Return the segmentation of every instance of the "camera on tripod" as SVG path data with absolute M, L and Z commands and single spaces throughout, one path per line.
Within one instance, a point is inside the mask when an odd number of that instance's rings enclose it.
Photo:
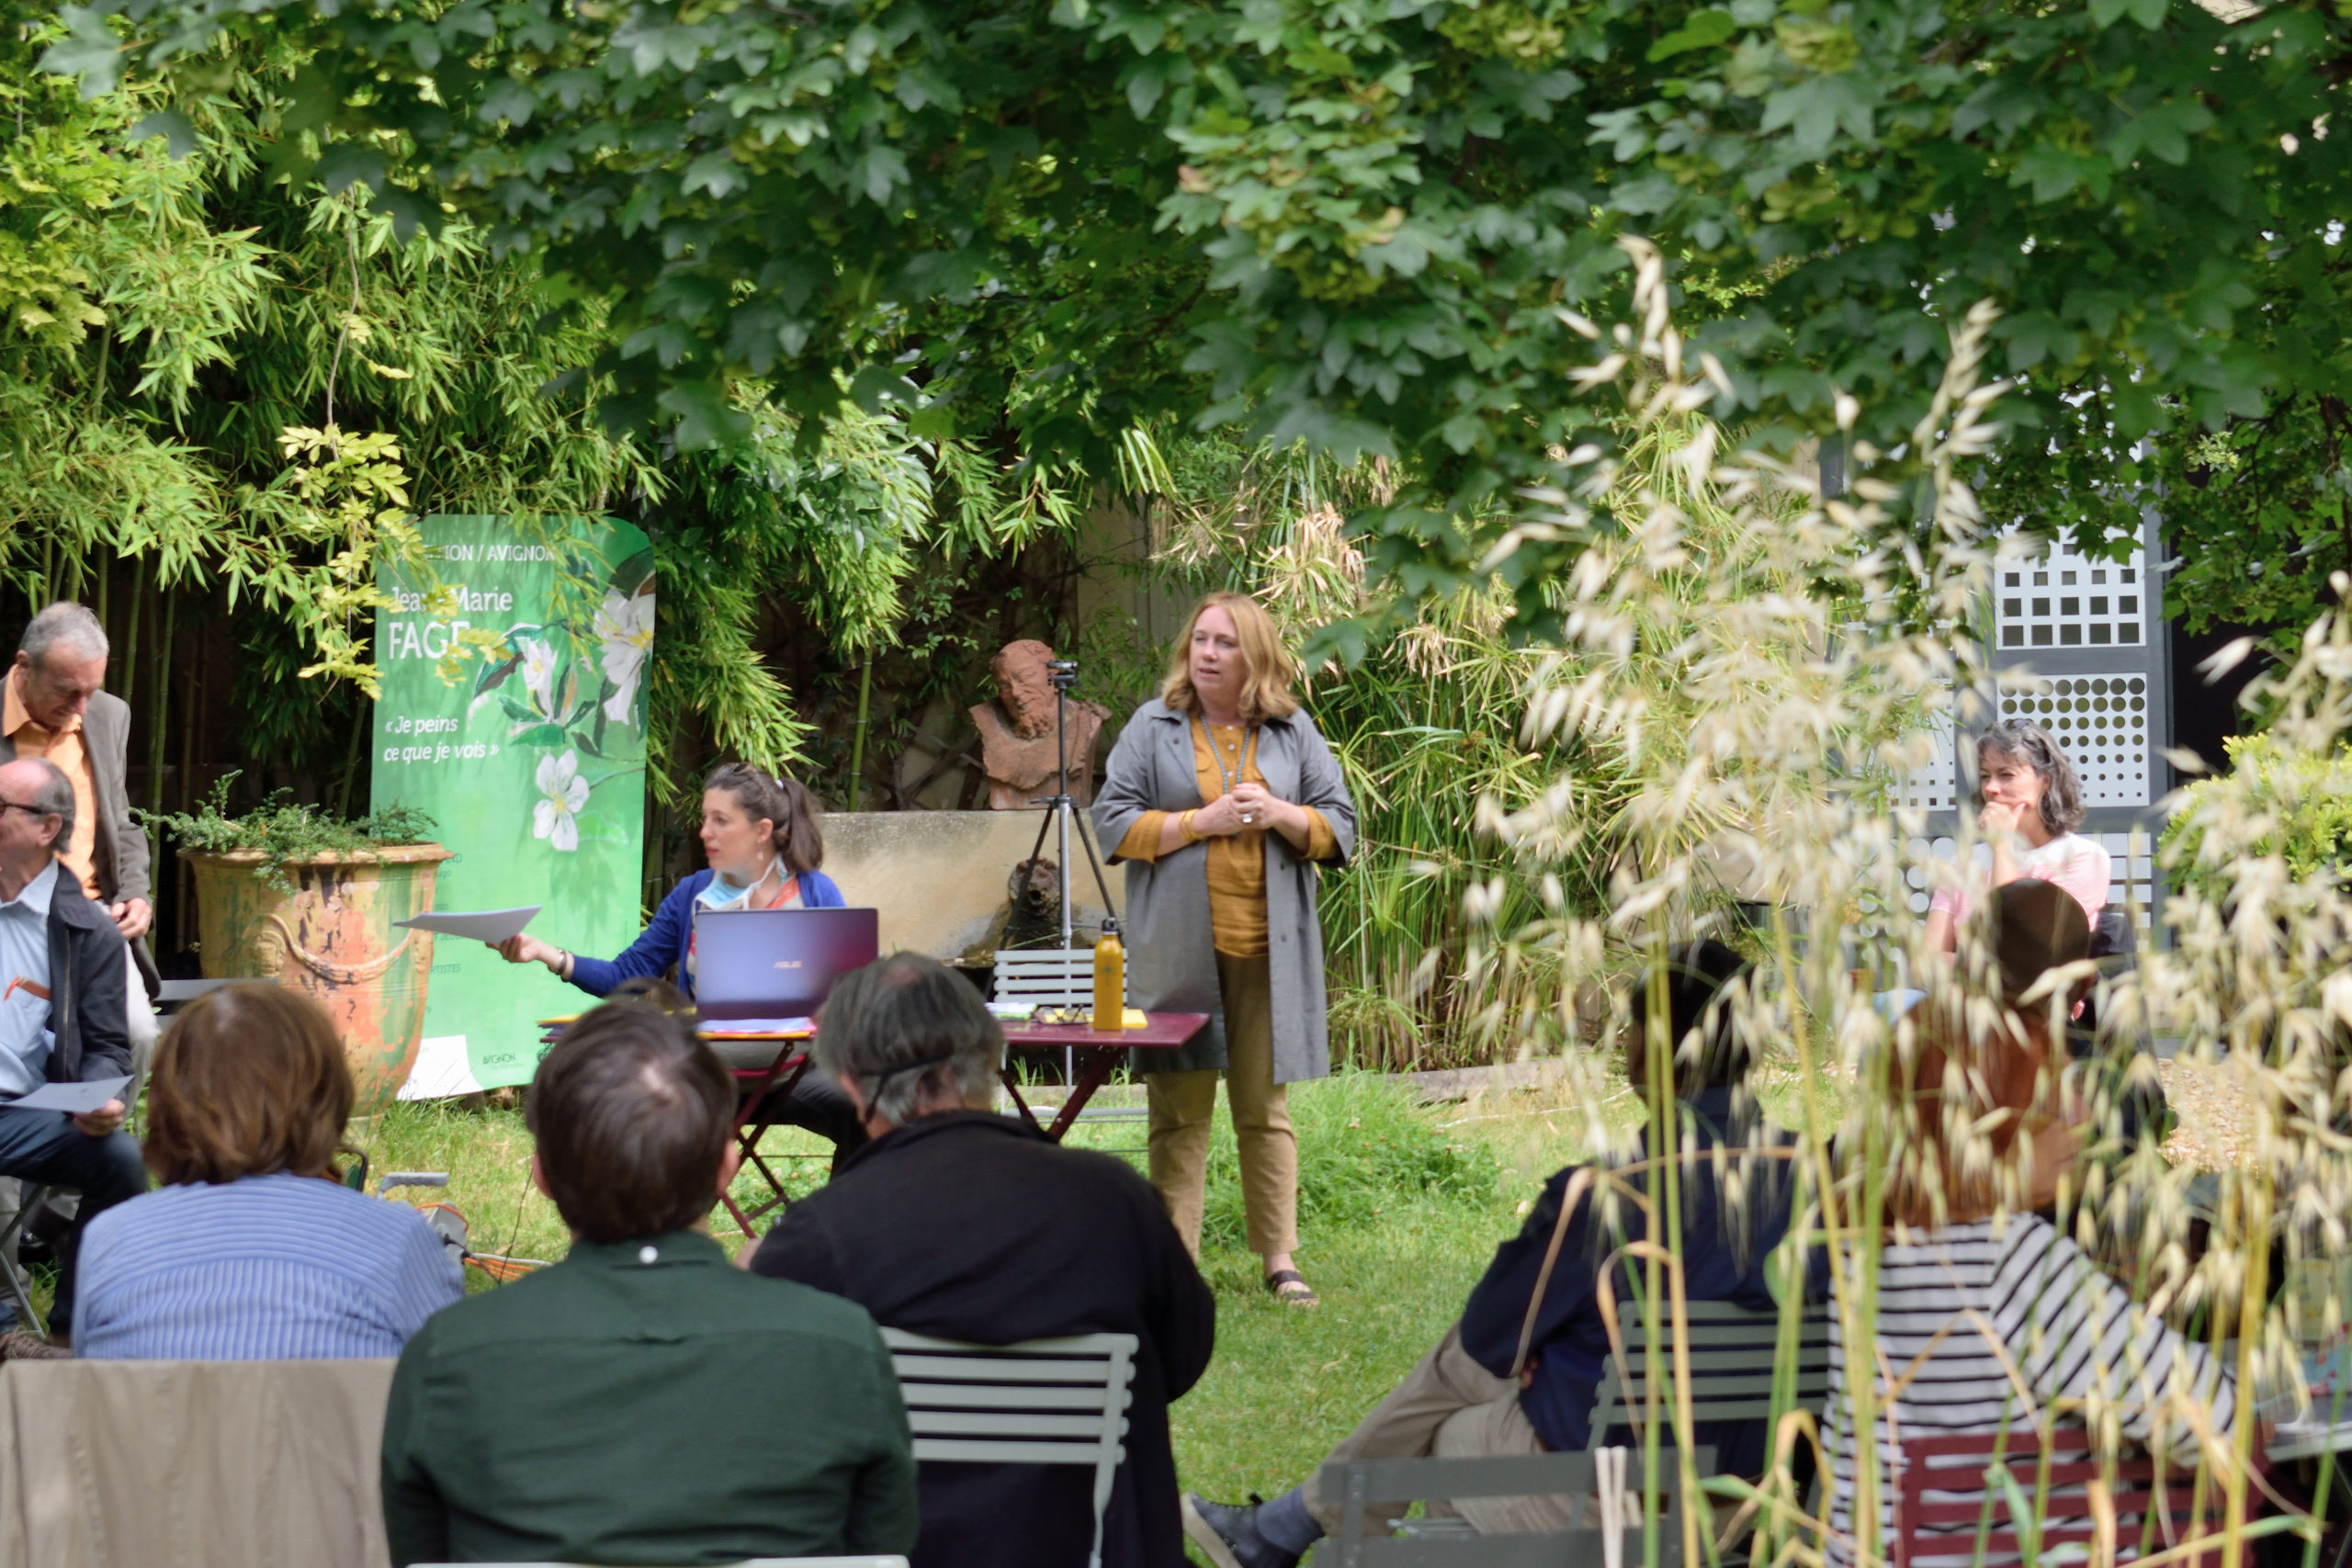
M 1057 692 L 1068 693 L 1076 683 L 1079 668 L 1078 661 L 1071 660 L 1054 660 L 1048 661 L 1049 680 Z

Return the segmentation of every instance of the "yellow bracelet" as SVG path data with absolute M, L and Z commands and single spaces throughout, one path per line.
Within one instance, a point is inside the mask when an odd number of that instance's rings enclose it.
M 1180 815 L 1178 824 L 1181 837 L 1186 844 L 1198 841 L 1198 838 L 1193 829 L 1192 825 L 1194 810 L 1186 810 Z

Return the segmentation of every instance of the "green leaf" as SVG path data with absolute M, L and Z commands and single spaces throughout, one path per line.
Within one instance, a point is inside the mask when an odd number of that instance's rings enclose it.
M 748 177 L 729 152 L 721 150 L 701 155 L 689 164 L 680 183 L 681 191 L 689 195 L 700 189 L 706 191 L 714 198 L 723 199 L 733 192 L 749 186 Z
M 731 448 L 740 446 L 752 433 L 751 416 L 733 405 L 723 384 L 716 381 L 697 380 L 673 386 L 659 396 L 656 406 L 674 418 L 675 439 L 680 449 L 688 452 Z
M 151 112 L 133 123 L 126 135 L 126 140 L 132 142 L 159 136 L 165 140 L 169 154 L 175 159 L 185 159 L 196 151 L 198 144 L 197 130 L 185 115 L 174 110 L 165 109 Z
M 520 666 L 520 656 L 516 655 L 501 662 L 486 666 L 477 676 L 475 695 L 479 696 L 495 690 L 505 682 Z
M 79 78 L 81 96 L 87 100 L 113 91 L 118 84 L 122 48 L 100 9 L 67 4 L 57 14 L 65 32 L 43 52 L 40 63 L 42 71 Z
M 1646 59 L 1653 64 L 1689 51 L 1716 47 L 1727 41 L 1736 32 L 1737 25 L 1730 11 L 1717 7 L 1696 12 L 1683 27 L 1659 39 L 1647 51 Z

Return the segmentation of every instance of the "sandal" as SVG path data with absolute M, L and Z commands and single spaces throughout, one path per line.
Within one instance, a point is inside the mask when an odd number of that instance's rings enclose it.
M 1320 1299 L 1296 1269 L 1283 1269 L 1265 1277 L 1265 1285 L 1283 1304 L 1295 1307 L 1309 1308 L 1320 1306 Z

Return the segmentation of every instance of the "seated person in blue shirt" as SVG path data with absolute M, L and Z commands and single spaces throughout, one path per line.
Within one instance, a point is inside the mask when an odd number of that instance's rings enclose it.
M 1598 1304 L 1599 1264 L 1607 1253 L 1644 1235 L 1641 1210 L 1620 1201 L 1618 1224 L 1594 1224 L 1589 1197 L 1571 1214 L 1534 1321 L 1527 1363 L 1510 1375 L 1567 1188 L 1579 1167 L 1555 1174 L 1518 1235 L 1501 1246 L 1455 1326 L 1328 1457 L 1335 1461 L 1521 1454 L 1584 1450 L 1610 1340 Z M 1684 1149 L 1758 1147 L 1765 1138 L 1740 1086 L 1749 1064 L 1720 992 L 1745 966 L 1734 952 L 1711 940 L 1676 952 L 1668 972 L 1668 1032 L 1679 1044 L 1674 1072 Z M 1765 1263 L 1788 1229 L 1792 1183 L 1785 1161 L 1759 1159 L 1748 1176 L 1746 1201 L 1736 1209 L 1717 1189 L 1708 1156 L 1686 1154 L 1681 1176 L 1683 1254 L 1689 1298 L 1772 1310 Z M 1338 1500 L 1315 1497 L 1313 1480 L 1269 1502 L 1233 1506 L 1184 1497 L 1186 1534 L 1220 1568 L 1289 1568 L 1340 1521 Z M 1566 1529 L 1569 1498 L 1533 1496 L 1457 1499 L 1452 1508 L 1483 1533 Z M 1724 1472 L 1756 1476 L 1764 1469 L 1765 1436 L 1761 1421 L 1695 1428 L 1696 1442 L 1715 1447 Z M 1647 1089 L 1644 1029 L 1629 1032 L 1626 1070 L 1638 1093 Z M 1621 1269 L 1614 1289 L 1622 1310 L 1630 1310 L 1639 1269 Z M 1623 1179 L 1645 1189 L 1643 1173 Z
M 741 763 L 727 763 L 707 779 L 700 838 L 709 867 L 682 880 L 662 901 L 643 934 L 616 958 L 605 960 L 576 954 L 524 933 L 493 946 L 511 963 L 537 962 L 592 996 L 607 997 L 628 979 L 673 976 L 677 988 L 690 998 L 695 990 L 695 911 L 843 907 L 841 888 L 818 870 L 824 855 L 814 798 L 797 781 Z M 844 1155 L 867 1141 L 862 1122 L 839 1087 L 819 1073 L 804 1072 L 790 1092 L 787 1105 L 771 1110 L 769 1121 L 802 1126 L 827 1138 Z M 777 1053 L 774 1043 L 720 1043 L 721 1057 L 734 1067 L 766 1067 Z
M 76 1353 L 86 1359 L 295 1359 L 392 1358 L 431 1314 L 464 1296 L 461 1267 L 417 1210 L 345 1187 L 334 1164 L 355 1100 L 354 1085 L 335 1026 L 312 998 L 272 984 L 247 981 L 209 992 L 178 1013 L 161 1039 L 147 1090 L 145 1160 L 163 1186 L 92 1221 L 84 1246 Z
M 381 1493 L 391 1562 L 737 1563 L 748 1559 L 905 1553 L 915 1544 L 920 1520 L 909 1422 L 891 1359 L 868 1311 L 837 1296 L 738 1270 L 707 1228 L 707 1215 L 736 1170 L 734 1084 L 714 1052 L 654 1001 L 607 1001 L 571 1025 L 537 1067 L 526 1101 L 535 1184 L 551 1198 L 574 1239 L 562 1260 L 436 1314 L 403 1349 L 389 1394 L 381 1450 Z
M 128 1076 L 132 1070 L 126 1017 L 124 939 L 105 908 L 86 897 L 76 876 L 62 873 L 57 851 L 72 842 L 76 800 L 68 776 L 45 759 L 0 763 L 0 1176 L 79 1190 L 75 1219 L 60 1242 L 61 1269 L 51 1315 L 51 1335 L 62 1345 L 74 1331 L 80 1239 L 92 1220 L 147 1187 L 137 1143 L 120 1130 L 127 1108 L 119 1097 L 84 1114 L 19 1108 L 10 1103 L 50 1083 L 92 1082 Z M 11 1331 L 0 1353 L 40 1353 L 28 1330 Z

